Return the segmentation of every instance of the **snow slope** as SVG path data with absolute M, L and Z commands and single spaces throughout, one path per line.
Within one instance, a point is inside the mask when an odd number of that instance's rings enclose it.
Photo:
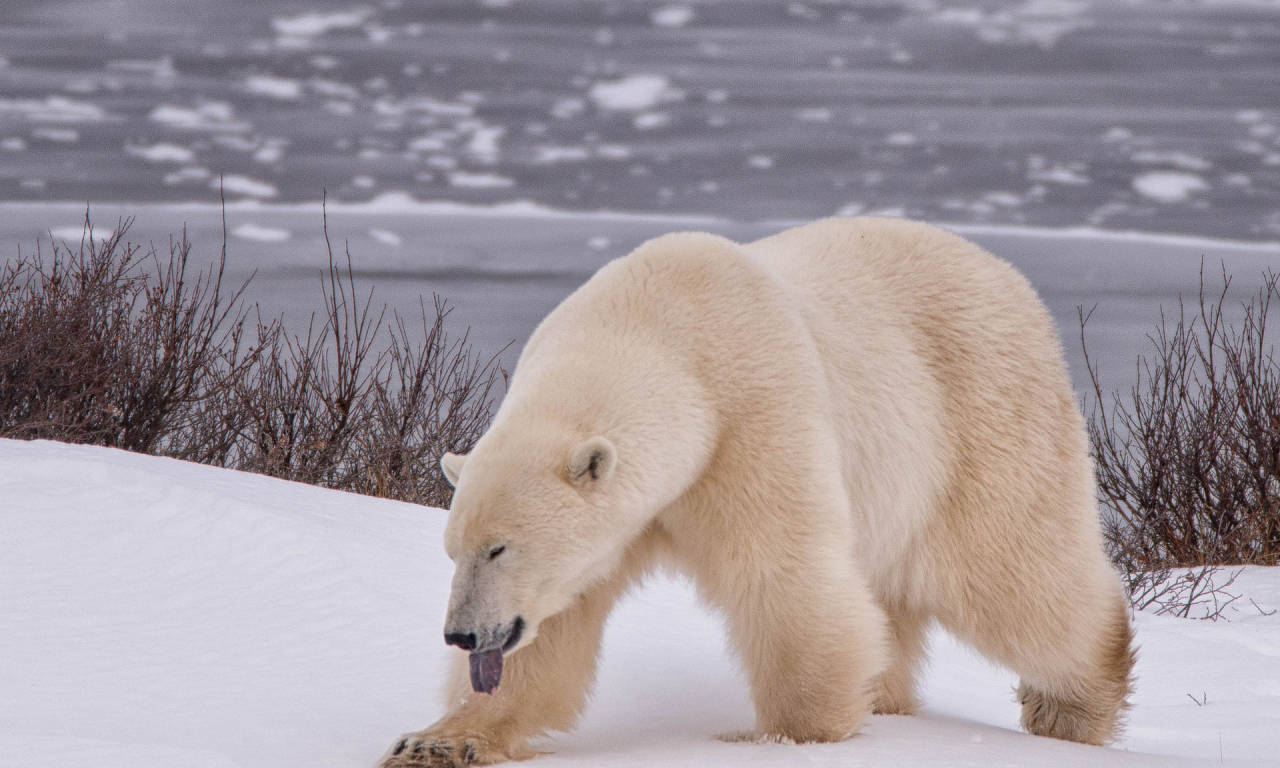
M 12 768 L 91 765 L 95 768 L 327 768 L 370 766 L 399 733 L 422 728 L 440 714 L 437 694 L 446 652 L 439 634 L 452 567 L 440 548 L 443 511 L 338 493 L 251 475 L 98 448 L 0 440 L 0 764 Z M 861 735 L 843 744 L 796 746 L 720 743 L 713 735 L 752 726 L 746 684 L 725 652 L 720 621 L 698 607 L 686 583 L 659 577 L 627 600 L 611 619 L 595 698 L 579 730 L 540 743 L 557 754 L 537 759 L 537 766 L 698 766 L 805 764 L 855 766 L 998 766 L 1271 764 L 1280 753 L 1280 614 L 1265 617 L 1246 600 L 1228 624 L 1139 615 L 1139 686 L 1126 739 L 1118 749 L 1084 747 L 1018 733 L 1009 674 L 991 667 L 937 632 L 924 689 L 927 713 L 915 718 L 873 717 Z M 1280 571 L 1253 567 L 1236 584 L 1265 611 L 1280 607 Z

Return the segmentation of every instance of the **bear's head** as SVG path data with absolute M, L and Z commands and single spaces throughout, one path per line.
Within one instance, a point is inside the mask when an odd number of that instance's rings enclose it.
M 617 472 L 620 454 L 612 441 L 601 435 L 576 440 L 550 425 L 540 429 L 490 430 L 468 456 L 444 454 L 440 465 L 456 490 L 445 535 L 445 550 L 456 566 L 445 626 L 446 642 L 475 654 L 494 651 L 511 652 L 533 640 L 542 621 L 568 607 L 579 593 L 614 570 L 628 543 L 645 526 L 644 509 L 624 490 L 628 480 Z

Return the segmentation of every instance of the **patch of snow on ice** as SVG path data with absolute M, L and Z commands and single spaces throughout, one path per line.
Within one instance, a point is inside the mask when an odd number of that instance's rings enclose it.
M 164 56 L 157 60 L 111 60 L 106 63 L 106 70 L 125 74 L 149 76 L 157 80 L 171 80 L 177 77 L 177 72 L 174 66 L 172 57 Z
M 588 160 L 591 154 L 584 147 L 571 147 L 539 146 L 537 150 L 535 162 L 542 164 L 562 162 L 578 162 Z
M 696 15 L 693 9 L 687 6 L 679 5 L 672 5 L 657 9 L 650 16 L 652 23 L 656 26 L 667 28 L 677 28 L 685 26 L 693 20 Z
M 0 149 L 12 152 L 19 152 L 26 149 L 26 143 L 24 139 L 20 137 L 7 137 L 0 141 Z
M 1171 172 L 1155 172 L 1144 174 L 1135 178 L 1132 183 L 1135 190 L 1146 197 L 1167 204 L 1182 202 L 1188 199 L 1192 193 L 1207 191 L 1210 185 L 1202 178 L 1194 173 Z
M 611 160 L 623 160 L 628 159 L 632 156 L 632 152 L 630 148 L 624 145 L 619 145 L 608 144 L 596 146 L 595 151 L 596 155 L 603 158 Z
M 79 141 L 80 137 L 79 131 L 69 128 L 59 128 L 43 127 L 34 129 L 31 133 L 33 138 L 41 139 L 58 143 L 74 143 Z
M 917 135 L 909 132 L 901 131 L 890 134 L 885 138 L 885 142 L 891 146 L 896 146 L 903 147 L 915 145 L 918 141 Z
M 471 116 L 474 112 L 474 108 L 471 104 L 444 102 L 428 97 L 410 97 L 399 101 L 390 99 L 380 99 L 374 103 L 374 112 L 379 115 L 399 117 L 414 112 L 421 112 L 434 116 L 462 118 Z
M 320 78 L 313 78 L 306 83 L 314 92 L 321 95 L 339 98 L 354 99 L 359 97 L 359 90 L 351 85 L 337 81 Z
M 77 123 L 93 123 L 102 122 L 107 119 L 107 113 L 100 107 L 92 103 L 76 101 L 59 96 L 49 96 L 43 100 L 33 99 L 0 99 L 0 117 L 15 116 L 23 116 L 30 120 L 42 122 Z
M 799 110 L 795 113 L 796 119 L 808 122 L 826 122 L 831 120 L 832 116 L 832 111 L 827 108 L 807 108 Z
M 1189 171 L 1203 171 L 1208 170 L 1213 166 L 1210 162 L 1181 151 L 1164 151 L 1145 150 L 1132 153 L 1130 159 L 1136 163 L 1150 165 L 1166 165 Z
M 162 104 L 153 109 L 148 116 L 150 120 L 178 129 L 215 132 L 245 132 L 251 127 L 249 123 L 236 119 L 231 105 L 223 102 L 206 102 L 195 108 L 166 104 Z
M 268 182 L 255 179 L 242 175 L 233 174 L 211 180 L 209 186 L 213 189 L 222 189 L 228 193 L 245 195 L 256 198 L 272 198 L 278 196 L 278 190 L 276 186 Z
M 747 160 L 747 165 L 752 168 L 764 170 L 772 168 L 774 164 L 773 158 L 767 155 L 760 154 L 752 156 Z
M 257 95 L 261 95 L 282 100 L 295 100 L 300 98 L 302 94 L 302 83 L 296 79 L 280 77 L 268 74 L 249 75 L 245 81 L 244 86 L 247 92 Z
M 335 29 L 348 29 L 358 27 L 371 14 L 368 9 L 361 8 L 353 10 L 324 13 L 313 11 L 292 17 L 280 17 L 273 19 L 272 25 L 276 32 L 283 35 L 310 37 L 321 35 Z
M 210 178 L 211 173 L 207 168 L 196 166 L 189 166 L 180 169 L 179 171 L 168 173 L 163 178 L 163 182 L 167 185 L 175 185 L 194 182 L 202 182 Z
M 636 116 L 633 121 L 634 127 L 639 130 L 649 130 L 662 127 L 670 123 L 671 119 L 670 114 L 663 112 L 647 112 Z
M 148 146 L 125 145 L 125 149 L 127 153 L 153 163 L 188 163 L 194 159 L 194 153 L 188 148 L 169 143 L 159 143 Z
M 452 186 L 463 188 L 507 188 L 515 185 L 514 180 L 496 174 L 486 173 L 474 173 L 458 171 L 449 174 L 449 181 Z
M 506 132 L 505 128 L 498 126 L 484 126 L 476 128 L 471 140 L 467 143 L 467 151 L 477 158 L 484 162 L 493 162 L 498 156 L 498 141 Z
M 666 77 L 653 74 L 636 74 L 614 81 L 603 81 L 595 83 L 589 92 L 590 97 L 600 108 L 619 111 L 639 111 L 648 109 L 662 102 L 679 100 L 684 96 L 683 92 L 672 87 Z
M 232 230 L 231 234 L 239 238 L 260 242 L 283 242 L 291 237 L 291 231 L 283 228 L 263 226 L 250 222 L 246 222 Z
M 388 230 L 374 228 L 368 231 L 368 235 L 376 241 L 385 245 L 396 247 L 402 245 L 403 241 L 402 237 L 396 233 Z
M 70 243 L 75 242 L 94 240 L 103 242 L 111 238 L 116 232 L 112 229 L 99 228 L 95 227 L 91 230 L 86 229 L 83 224 L 62 226 L 51 229 L 50 234 L 53 239 Z
M 556 101 L 550 110 L 550 114 L 558 119 L 569 119 L 581 113 L 585 110 L 585 103 L 582 99 L 576 98 L 563 98 Z

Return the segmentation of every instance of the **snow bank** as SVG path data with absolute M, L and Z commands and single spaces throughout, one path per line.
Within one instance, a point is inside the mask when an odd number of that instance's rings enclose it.
M 425 726 L 440 714 L 437 694 L 447 653 L 439 635 L 452 568 L 441 548 L 444 512 L 111 449 L 0 440 L 0 659 L 0 752 L 7 768 L 92 764 L 96 768 L 332 768 L 371 765 L 397 734 Z M 540 742 L 555 754 L 531 765 L 554 766 L 902 765 L 1163 766 L 1273 759 L 1280 745 L 1280 615 L 1265 617 L 1246 601 L 1228 624 L 1139 616 L 1139 689 L 1124 750 L 1085 747 L 1017 733 L 1010 677 L 937 634 L 924 687 L 927 713 L 915 718 L 873 717 L 862 734 L 845 743 L 804 747 L 722 743 L 713 734 L 751 727 L 747 686 L 725 650 L 720 622 L 698 607 L 688 585 L 660 577 L 627 600 L 610 620 L 596 695 L 578 732 Z M 1280 571 L 1254 567 L 1236 582 L 1265 611 L 1280 606 Z

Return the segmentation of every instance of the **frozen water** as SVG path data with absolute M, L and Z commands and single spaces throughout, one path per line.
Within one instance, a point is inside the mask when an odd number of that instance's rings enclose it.
M 1169 204 L 1182 202 L 1188 199 L 1193 193 L 1209 190 L 1209 184 L 1200 176 L 1189 173 L 1168 171 L 1143 174 L 1134 179 L 1133 186 L 1141 194 L 1159 202 Z

